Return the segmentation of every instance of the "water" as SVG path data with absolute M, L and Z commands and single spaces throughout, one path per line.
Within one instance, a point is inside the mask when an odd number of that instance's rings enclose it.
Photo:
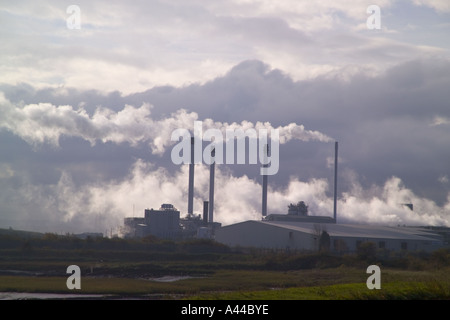
M 97 294 L 68 294 L 62 293 L 63 294 L 54 293 L 38 293 L 16 292 L 0 292 L 0 300 L 44 300 L 67 299 L 103 299 L 109 296 Z

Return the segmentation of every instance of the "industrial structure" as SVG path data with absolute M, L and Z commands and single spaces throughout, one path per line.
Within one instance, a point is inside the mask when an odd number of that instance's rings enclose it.
M 287 250 L 300 250 L 311 251 L 324 250 L 337 253 L 355 252 L 361 243 L 373 242 L 377 248 L 392 251 L 432 251 L 445 245 L 448 241 L 449 229 L 439 230 L 428 227 L 393 227 L 369 225 L 345 224 L 338 224 L 337 203 L 337 191 L 338 143 L 335 141 L 334 187 L 333 216 L 327 216 L 309 215 L 307 205 L 302 201 L 289 205 L 287 214 L 267 214 L 267 192 L 268 182 L 267 175 L 263 175 L 262 188 L 262 203 L 261 220 L 246 221 L 222 227 L 220 223 L 214 221 L 214 197 L 215 149 L 211 149 L 209 201 L 203 201 L 203 215 L 194 214 L 194 137 L 191 141 L 191 161 L 189 165 L 188 202 L 187 214 L 186 218 L 180 218 L 180 211 L 171 204 L 163 204 L 159 210 L 145 209 L 145 216 L 140 218 L 125 218 L 125 237 L 142 237 L 150 235 L 164 239 L 209 238 L 230 246 L 265 248 Z M 269 149 L 266 143 L 265 148 L 265 156 L 269 155 Z M 412 210 L 413 204 L 402 204 Z
M 152 236 L 163 239 L 178 240 L 197 237 L 198 238 L 213 238 L 213 231 L 222 225 L 216 222 L 208 222 L 208 201 L 204 201 L 204 205 L 203 218 L 201 215 L 189 214 L 185 218 L 180 218 L 180 211 L 171 204 L 162 204 L 158 210 L 148 209 L 144 209 L 144 217 L 128 217 L 124 218 L 123 236 L 126 238 L 140 238 L 148 236 Z
M 196 237 L 199 238 L 213 238 L 215 230 L 222 225 L 214 221 L 214 187 L 215 165 L 215 148 L 211 149 L 210 178 L 209 201 L 204 201 L 203 206 L 203 216 L 194 214 L 194 176 L 195 172 L 194 153 L 194 146 L 195 140 L 192 136 L 191 141 L 191 161 L 189 165 L 188 202 L 187 216 L 184 218 L 180 218 L 180 211 L 171 204 L 163 204 L 159 210 L 149 209 L 145 209 L 145 217 L 131 218 L 124 218 L 124 237 L 144 237 L 150 235 L 160 238 L 177 240 Z
M 125 237 L 144 237 L 150 235 L 161 238 L 175 239 L 180 237 L 180 212 L 171 204 L 162 204 L 159 210 L 149 209 L 145 209 L 144 213 L 144 217 L 134 218 L 124 218 L 125 232 Z
M 440 235 L 424 228 L 398 227 L 375 226 L 369 225 L 336 224 L 331 222 L 317 221 L 315 217 L 311 217 L 311 221 L 303 220 L 299 221 L 291 220 L 273 220 L 247 221 L 223 227 L 217 230 L 215 234 L 215 241 L 231 246 L 277 249 L 286 250 L 298 250 L 313 251 L 324 250 L 337 253 L 344 253 L 355 252 L 360 244 L 366 242 L 374 242 L 377 248 L 392 251 L 432 251 L 443 246 L 443 242 Z
M 311 251 L 324 250 L 337 253 L 355 252 L 361 243 L 374 242 L 377 248 L 392 251 L 432 251 L 445 245 L 441 235 L 427 228 L 393 227 L 369 225 L 337 224 L 337 194 L 338 142 L 335 142 L 334 183 L 333 217 L 323 216 L 308 216 L 308 208 L 303 201 L 289 205 L 287 214 L 267 214 L 267 179 L 263 179 L 262 197 L 263 201 L 262 220 L 258 221 L 246 221 L 223 227 L 215 231 L 215 240 L 224 244 L 231 246 L 278 249 L 285 250 L 300 250 Z M 408 208 L 413 209 L 412 204 L 408 204 Z

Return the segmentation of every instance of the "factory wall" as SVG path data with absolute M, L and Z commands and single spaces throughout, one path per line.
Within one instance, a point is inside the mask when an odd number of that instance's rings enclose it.
M 176 238 L 180 236 L 180 211 L 169 211 L 151 210 L 145 209 L 145 219 L 147 223 L 148 228 L 148 232 L 152 235 L 162 238 Z
M 230 246 L 240 246 L 262 248 L 268 248 L 288 250 L 288 249 L 307 250 L 315 250 L 317 247 L 317 240 L 314 239 L 314 235 L 271 225 L 258 223 L 258 221 L 247 221 L 235 224 L 231 226 L 225 226 L 216 230 L 215 233 L 215 240 Z
M 315 251 L 319 250 L 320 236 L 322 231 L 311 228 L 312 224 L 300 223 L 289 226 L 283 226 L 279 224 L 256 221 L 246 221 L 217 229 L 215 233 L 215 240 L 230 246 L 234 246 L 277 249 L 288 250 L 298 250 Z M 398 229 L 398 232 L 390 230 L 395 233 L 395 236 L 385 237 L 380 236 L 374 237 L 362 235 L 363 226 L 357 235 L 345 233 L 338 229 L 343 226 L 334 225 L 327 225 L 328 230 L 324 230 L 330 235 L 329 248 L 330 251 L 344 253 L 356 252 L 359 245 L 365 242 L 373 242 L 377 249 L 384 249 L 390 251 L 432 251 L 442 247 L 444 243 L 436 237 L 426 237 L 422 234 L 401 234 L 405 230 Z M 353 226 L 352 228 L 358 233 L 358 229 Z M 381 229 L 378 232 L 382 233 L 386 231 Z
M 423 251 L 430 252 L 442 247 L 442 243 L 439 241 L 428 239 L 428 240 L 398 239 L 375 238 L 367 237 L 349 237 L 331 236 L 331 245 L 330 249 L 333 251 L 345 253 L 346 252 L 356 252 L 359 245 L 365 242 L 371 242 L 375 244 L 376 248 L 381 250 L 384 249 L 390 251 Z

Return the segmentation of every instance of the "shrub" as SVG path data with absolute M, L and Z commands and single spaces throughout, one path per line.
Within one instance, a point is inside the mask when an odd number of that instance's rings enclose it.
M 365 242 L 361 244 L 360 244 L 357 249 L 357 255 L 358 259 L 363 260 L 369 263 L 374 263 L 376 260 L 376 253 L 377 249 L 375 243 L 371 242 Z
M 434 268 L 440 268 L 445 267 L 450 265 L 450 248 L 442 248 L 432 252 L 430 258 L 430 262 Z

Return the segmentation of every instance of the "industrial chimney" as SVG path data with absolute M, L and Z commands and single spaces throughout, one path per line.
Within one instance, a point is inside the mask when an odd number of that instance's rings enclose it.
M 194 141 L 194 137 L 191 137 L 191 160 L 189 166 L 189 180 L 188 201 L 188 216 L 192 216 L 193 214 L 193 208 L 194 188 Z
M 334 202 L 333 211 L 334 219 L 334 223 L 337 223 L 337 178 L 338 160 L 338 143 L 336 140 L 335 145 L 335 157 L 334 176 Z
M 213 148 L 211 153 L 211 157 L 210 172 L 210 184 L 209 203 L 209 214 L 208 221 L 211 225 L 214 221 L 213 219 L 214 199 L 214 185 L 215 165 L 215 148 Z
M 266 217 L 267 213 L 267 193 L 268 175 L 266 174 L 263 175 L 262 194 L 262 216 L 265 217 Z M 264 148 L 264 162 L 262 163 L 266 163 L 269 151 L 269 148 L 267 143 Z M 263 167 L 267 167 L 269 165 L 265 164 L 263 164 Z
M 203 224 L 206 226 L 208 222 L 208 201 L 204 201 L 203 204 Z

